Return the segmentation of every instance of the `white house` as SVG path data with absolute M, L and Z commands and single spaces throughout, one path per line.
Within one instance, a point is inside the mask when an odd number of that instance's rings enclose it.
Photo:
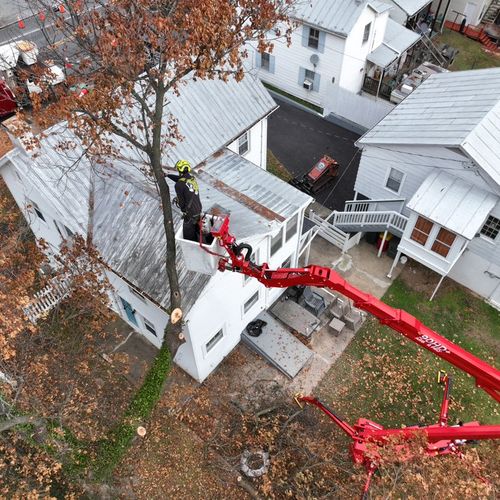
M 434 270 L 442 278 L 448 276 L 476 292 L 496 306 L 500 306 L 500 68 L 473 71 L 442 73 L 431 76 L 378 124 L 358 141 L 362 154 L 355 184 L 357 202 L 347 203 L 346 212 L 335 214 L 332 220 L 339 228 L 366 231 L 388 231 L 401 238 L 395 261 L 403 254 Z
M 407 25 L 414 26 L 419 17 L 424 14 L 433 0 L 383 0 L 385 1 L 393 6 L 390 13 L 390 17 L 402 25 Z
M 168 321 L 169 288 L 164 265 L 166 251 L 159 199 L 152 185 L 146 181 L 130 161 L 114 160 L 108 166 L 92 165 L 75 140 L 75 149 L 68 151 L 57 150 L 61 139 L 75 139 L 62 123 L 47 130 L 40 148 L 34 154 L 27 151 L 19 140 L 14 140 L 15 148 L 0 159 L 0 172 L 37 237 L 46 240 L 53 252 L 57 252 L 62 240 L 76 233 L 86 234 L 91 229 L 94 242 L 106 267 L 106 273 L 114 289 L 112 296 L 113 309 L 136 330 L 157 346 L 161 345 L 164 329 Z M 258 81 L 248 77 L 241 82 L 191 81 L 185 85 L 180 96 L 169 96 L 168 111 L 177 117 L 184 140 L 167 152 L 164 162 L 171 165 L 178 158 L 188 159 L 194 164 L 205 212 L 215 208 L 230 216 L 231 230 L 239 240 L 253 244 L 255 260 L 277 266 L 283 263 L 295 265 L 299 256 L 304 212 L 311 199 L 266 171 L 267 116 L 276 109 L 276 104 Z M 175 361 L 196 380 L 203 381 L 238 343 L 243 329 L 262 310 L 270 306 L 282 290 L 267 290 L 257 282 L 234 273 L 219 273 L 213 276 L 192 272 L 180 251 L 178 265 L 183 301 L 186 341 L 178 351 Z M 175 225 L 181 227 L 180 214 L 175 211 Z
M 292 33 L 290 47 L 284 39 L 275 40 L 272 53 L 260 53 L 254 49 L 253 67 L 264 83 L 315 105 L 324 116 L 333 113 L 365 126 L 371 126 L 382 118 L 393 107 L 386 102 L 378 103 L 375 99 L 356 96 L 362 90 L 366 76 L 373 77 L 376 67 L 380 68 L 379 75 L 395 63 L 421 38 L 388 16 L 393 6 L 380 0 L 312 0 L 305 2 L 298 2 L 293 13 L 297 26 Z M 370 116 L 367 122 L 362 119 Z
M 500 1 L 496 0 L 476 0 L 472 1 L 466 0 L 434 0 L 431 7 L 434 14 L 440 22 L 443 19 L 459 24 L 465 19 L 466 26 L 476 26 L 485 21 L 494 21 L 496 12 L 500 11 Z

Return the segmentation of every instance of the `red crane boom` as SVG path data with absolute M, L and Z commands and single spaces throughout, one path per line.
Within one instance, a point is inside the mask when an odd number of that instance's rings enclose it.
M 394 308 L 353 286 L 332 269 L 313 265 L 302 268 L 287 268 L 270 270 L 267 264 L 257 265 L 250 261 L 252 250 L 248 244 L 237 244 L 236 239 L 229 233 L 229 217 L 217 217 L 211 232 L 225 250 L 227 255 L 214 254 L 220 257 L 218 267 L 219 271 L 233 271 L 255 278 L 267 287 L 282 288 L 299 285 L 326 288 L 339 292 L 352 300 L 355 306 L 373 315 L 383 324 L 402 334 L 407 338 L 475 378 L 476 384 L 500 403 L 500 371 L 494 367 L 463 349 L 420 322 L 417 318 L 403 310 Z M 418 433 L 425 433 L 428 443 L 426 454 L 433 455 L 453 453 L 460 454 L 459 447 L 469 440 L 500 438 L 500 425 L 483 426 L 476 422 L 471 422 L 458 426 L 448 426 L 448 409 L 451 387 L 451 378 L 440 372 L 439 382 L 445 385 L 443 400 L 438 423 L 422 427 L 414 426 L 397 429 L 385 429 L 381 425 L 361 417 L 354 426 L 348 424 L 316 398 L 298 395 L 295 400 L 316 406 L 341 428 L 352 440 L 351 451 L 355 462 L 364 464 L 368 472 L 367 482 L 364 489 L 366 493 L 373 473 L 377 467 L 377 459 L 372 452 L 367 452 L 367 444 L 372 443 L 382 446 L 393 436 L 406 442 Z M 408 449 L 400 446 L 402 460 L 408 460 Z M 203 250 L 210 252 L 200 243 Z

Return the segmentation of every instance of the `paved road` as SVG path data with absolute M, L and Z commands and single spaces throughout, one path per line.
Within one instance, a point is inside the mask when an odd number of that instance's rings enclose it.
M 339 161 L 340 167 L 340 173 L 338 178 L 325 186 L 316 196 L 317 201 L 331 209 L 344 210 L 344 201 L 353 199 L 354 193 L 353 189 L 359 162 L 359 152 L 351 163 L 351 161 L 358 150 L 353 144 L 360 136 L 331 123 L 311 113 L 301 110 L 286 102 L 276 99 L 280 107 L 269 119 L 268 146 L 275 155 L 293 175 L 300 175 L 309 171 L 312 167 L 325 153 Z

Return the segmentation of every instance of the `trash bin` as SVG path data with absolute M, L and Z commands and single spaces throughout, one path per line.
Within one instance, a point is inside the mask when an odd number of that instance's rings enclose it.
M 383 245 L 382 251 L 386 251 L 388 249 L 389 243 L 393 236 L 392 234 L 388 233 L 384 242 Z M 382 245 L 384 233 L 379 233 L 376 247 L 378 248 L 379 250 Z

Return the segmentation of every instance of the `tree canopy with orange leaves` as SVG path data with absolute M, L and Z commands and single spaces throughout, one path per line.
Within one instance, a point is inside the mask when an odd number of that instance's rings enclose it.
M 72 91 L 59 91 L 56 99 L 44 102 L 55 89 L 48 90 L 34 99 L 34 114 L 41 127 L 66 119 L 69 128 L 77 135 L 94 161 L 110 161 L 114 157 L 133 157 L 135 165 L 156 186 L 161 202 L 167 250 L 165 263 L 170 289 L 170 311 L 183 307 L 176 266 L 175 233 L 169 188 L 164 178 L 165 152 L 183 139 L 178 130 L 176 118 L 166 111 L 170 95 L 182 93 L 186 79 L 219 79 L 225 81 L 245 78 L 244 62 L 248 55 L 247 42 L 255 42 L 260 51 L 271 50 L 273 37 L 289 37 L 291 28 L 288 16 L 293 0 L 135 0 L 63 0 L 65 15 L 53 11 L 50 0 L 29 0 L 33 11 L 47 13 L 44 32 L 48 39 L 51 55 L 65 64 L 68 69 L 67 85 Z M 168 323 L 165 337 L 173 356 L 180 343 L 180 324 Z M 68 55 L 69 46 L 73 55 Z

